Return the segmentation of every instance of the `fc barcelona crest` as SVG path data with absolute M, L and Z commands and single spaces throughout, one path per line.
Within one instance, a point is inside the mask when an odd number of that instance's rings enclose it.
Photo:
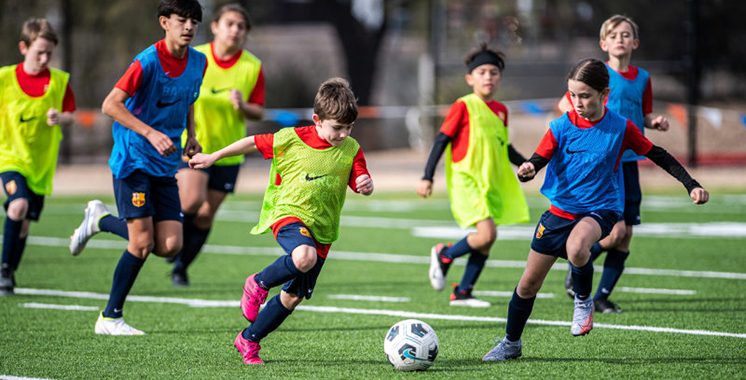
M 14 179 L 5 184 L 5 189 L 8 195 L 13 195 L 16 193 L 17 189 L 17 185 Z
M 540 223 L 537 228 L 536 231 L 535 237 L 538 239 L 542 237 L 544 233 L 545 229 L 545 227 Z
M 300 234 L 306 237 L 312 237 L 310 233 L 307 228 L 303 227 L 302 226 L 299 230 Z
M 133 193 L 132 194 L 132 202 L 133 206 L 137 207 L 141 207 L 145 205 L 146 200 L 145 199 L 145 193 L 141 192 L 135 192 Z

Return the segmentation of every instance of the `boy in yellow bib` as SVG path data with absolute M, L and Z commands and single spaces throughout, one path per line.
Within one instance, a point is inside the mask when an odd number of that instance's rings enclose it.
M 244 154 L 257 150 L 267 159 L 272 159 L 269 180 L 258 224 L 251 230 L 252 234 L 262 234 L 271 230 L 287 254 L 257 273 L 251 275 L 245 281 L 241 306 L 244 317 L 252 323 L 235 337 L 234 345 L 241 354 L 245 364 L 257 365 L 265 362 L 259 357 L 260 341 L 282 324 L 304 298 L 311 298 L 313 289 L 332 243 L 338 239 L 340 216 L 348 185 L 353 191 L 366 195 L 373 193 L 373 183 L 370 177 L 362 150 L 357 142 L 349 135 L 357 116 L 356 99 L 346 80 L 333 77 L 321 84 L 314 101 L 313 126 L 281 129 L 278 133 L 249 136 L 211 154 L 197 154 L 188 162 L 191 168 L 200 169 L 209 167 L 222 158 Z M 264 309 L 259 313 L 260 306 L 265 302 L 270 288 L 284 284 L 281 293 L 268 301 Z
M 69 86 L 69 74 L 60 70 L 47 67 L 58 41 L 57 35 L 46 19 L 31 18 L 24 23 L 18 48 L 24 57 L 23 63 L 0 68 L 0 178 L 7 198 L 4 204 L 6 215 L 3 233 L 2 265 L 0 269 L 0 295 L 13 294 L 15 285 L 14 273 L 18 267 L 25 247 L 30 221 L 38 221 L 44 202 L 44 197 L 51 194 L 60 143 L 62 139 L 61 125 L 72 125 L 75 108 L 74 95 Z
M 424 199 L 432 194 L 434 171 L 441 156 L 446 150 L 446 178 L 452 213 L 460 228 L 476 227 L 476 232 L 472 232 L 451 247 L 440 243 L 432 247 L 429 274 L 431 285 L 437 291 L 443 290 L 447 271 L 455 258 L 470 254 L 461 282 L 453 290 L 450 299 L 451 306 L 490 307 L 489 303 L 474 297 L 471 292 L 484 267 L 491 248 L 497 238 L 497 225 L 527 222 L 529 217 L 527 204 L 510 163 L 518 166 L 526 160 L 508 141 L 508 110 L 503 104 L 492 99 L 497 89 L 504 67 L 504 61 L 501 53 L 483 46 L 469 54 L 465 61 L 468 71 L 465 78 L 473 93 L 460 98 L 452 106 L 440 130 L 429 156 L 424 175 L 417 188 L 417 193 Z

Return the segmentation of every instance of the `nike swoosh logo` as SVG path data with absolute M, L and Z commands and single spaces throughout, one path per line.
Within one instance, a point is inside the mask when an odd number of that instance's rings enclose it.
M 175 104 L 178 103 L 178 100 L 177 100 L 170 102 L 164 102 L 160 100 L 158 100 L 156 104 L 157 107 L 162 108 L 170 106 Z
M 313 176 L 313 177 L 308 174 L 307 173 L 305 178 L 307 181 L 311 181 L 327 176 L 327 174 L 318 176 Z
M 566 148 L 565 153 L 570 154 L 574 154 L 578 153 L 587 152 L 587 150 L 571 150 L 568 148 Z
M 24 117 L 22 114 L 20 117 L 20 121 L 21 123 L 28 122 L 37 118 L 37 116 L 32 116 L 28 118 L 24 118 Z
M 212 94 L 218 94 L 222 92 L 228 91 L 231 88 L 226 88 L 220 89 L 212 88 L 211 91 Z

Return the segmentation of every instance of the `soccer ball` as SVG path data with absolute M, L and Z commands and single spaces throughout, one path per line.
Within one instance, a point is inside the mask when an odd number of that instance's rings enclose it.
M 438 353 L 439 345 L 439 340 L 433 328 L 423 321 L 412 319 L 409 319 L 398 322 L 389 329 L 384 341 L 384 350 L 389 361 L 395 369 L 403 371 L 422 371 L 427 369 L 432 366 Z

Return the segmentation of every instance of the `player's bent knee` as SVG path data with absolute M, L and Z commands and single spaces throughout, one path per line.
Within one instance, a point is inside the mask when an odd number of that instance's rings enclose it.
M 24 198 L 18 198 L 10 202 L 8 206 L 7 213 L 7 217 L 12 220 L 17 221 L 24 220 L 27 216 L 29 205 L 28 200 Z
M 312 269 L 315 265 L 317 261 L 317 253 L 315 248 L 305 245 L 301 245 L 294 250 L 292 254 L 293 262 L 298 270 L 304 273 Z

